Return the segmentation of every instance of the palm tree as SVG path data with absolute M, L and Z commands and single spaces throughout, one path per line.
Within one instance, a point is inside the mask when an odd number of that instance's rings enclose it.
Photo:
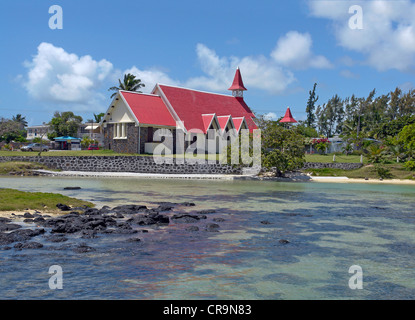
M 96 123 L 100 123 L 102 119 L 105 114 L 106 113 L 102 113 L 96 114 L 94 112 L 93 116 L 94 114 L 94 118 Z
M 24 127 L 26 127 L 28 123 L 26 120 L 27 119 L 20 114 L 16 114 L 18 115 L 12 117 L 12 121 L 18 124 L 20 130 L 24 129 Z
M 116 86 L 109 88 L 108 92 L 109 91 L 117 91 L 111 95 L 112 99 L 117 93 L 120 90 L 130 91 L 137 92 L 141 93 L 141 91 L 137 91 L 142 87 L 145 87 L 145 84 L 141 82 L 141 79 L 138 79 L 132 74 L 129 73 L 124 75 L 124 79 L 122 83 L 120 79 L 119 80 L 119 85 L 117 88 Z

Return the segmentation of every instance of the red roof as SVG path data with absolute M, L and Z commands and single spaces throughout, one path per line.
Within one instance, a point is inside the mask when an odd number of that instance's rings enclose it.
M 226 127 L 228 123 L 229 122 L 231 117 L 230 115 L 225 115 L 227 116 L 219 116 L 217 117 L 219 124 L 219 125 L 222 130 L 226 129 Z
M 245 118 L 243 117 L 232 118 L 236 131 L 237 129 L 237 132 L 239 132 L 243 123 L 245 120 Z
M 205 130 L 205 126 L 202 114 L 216 114 L 217 117 L 231 115 L 232 117 L 244 117 L 249 130 L 257 129 L 257 127 L 252 119 L 254 115 L 242 98 L 235 97 L 227 95 L 210 93 L 189 89 L 163 85 L 158 85 L 161 91 L 187 130 L 196 129 Z
M 293 117 L 291 113 L 290 108 L 288 107 L 284 117 L 282 120 L 279 121 L 282 123 L 297 123 L 297 122 Z
M 204 114 L 203 116 L 202 114 L 203 126 L 203 132 L 206 133 L 211 125 L 212 121 L 215 116 L 214 114 Z
M 227 90 L 241 90 L 245 91 L 247 90 L 244 86 L 241 75 L 240 70 L 241 69 L 237 68 L 234 78 L 232 86 Z
M 140 124 L 144 124 L 164 126 L 176 126 L 176 123 L 172 116 L 168 110 L 160 96 L 145 94 L 123 91 L 119 91 L 125 100 L 137 119 Z

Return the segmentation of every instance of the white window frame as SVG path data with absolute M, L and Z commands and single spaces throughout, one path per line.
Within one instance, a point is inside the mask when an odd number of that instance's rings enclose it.
M 113 135 L 113 139 L 127 139 L 127 136 L 126 123 L 114 123 Z

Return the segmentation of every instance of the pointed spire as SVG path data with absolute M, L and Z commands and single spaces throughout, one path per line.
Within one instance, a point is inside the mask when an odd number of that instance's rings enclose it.
M 282 123 L 297 123 L 297 122 L 293 117 L 291 113 L 290 108 L 288 107 L 286 112 L 284 118 L 279 121 Z
M 242 78 L 239 67 L 238 67 L 236 71 L 234 79 L 232 85 L 228 90 L 237 91 L 246 91 L 247 89 L 245 88 L 243 83 Z

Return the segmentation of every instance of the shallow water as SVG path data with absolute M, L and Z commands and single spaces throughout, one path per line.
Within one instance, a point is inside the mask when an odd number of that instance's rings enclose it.
M 180 208 L 181 211 L 217 209 L 216 213 L 208 214 L 208 219 L 191 225 L 199 226 L 199 232 L 189 232 L 184 229 L 190 225 L 179 223 L 157 228 L 147 228 L 149 233 L 132 235 L 101 235 L 95 239 L 72 238 L 63 244 L 49 242 L 40 237 L 33 239 L 44 244 L 42 250 L 0 250 L 0 299 L 415 299 L 415 232 L 415 186 L 405 185 L 258 182 L 246 181 L 216 181 L 150 180 L 127 178 L 14 177 L 0 179 L 0 186 L 27 191 L 56 192 L 94 202 L 97 206 L 142 203 L 150 206 L 162 201 L 181 202 L 189 201 L 196 203 L 196 207 Z M 51 290 L 48 285 L 49 277 L 48 270 L 51 265 L 60 265 L 63 270 L 63 290 Z M 353 265 L 360 265 L 363 271 L 363 289 L 349 289 L 349 267 Z M 69 246 L 84 241 L 97 251 L 82 254 L 74 252 Z M 215 218 L 223 218 L 218 232 L 206 232 L 203 227 Z M 62 190 L 67 186 L 80 186 L 82 190 Z M 140 243 L 125 241 L 133 237 L 142 238 Z M 290 243 L 281 243 L 282 238 Z

